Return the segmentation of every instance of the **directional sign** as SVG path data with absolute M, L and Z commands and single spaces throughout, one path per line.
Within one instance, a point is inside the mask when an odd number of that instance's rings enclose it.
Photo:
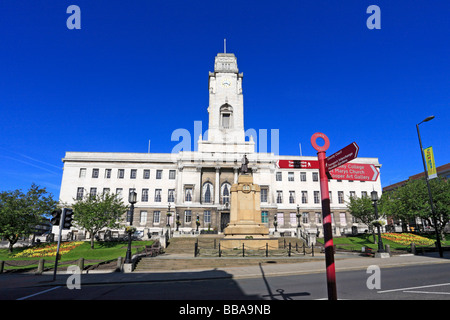
M 329 171 L 330 175 L 331 175 L 332 179 L 343 180 L 349 180 L 370 181 L 375 181 L 378 179 L 379 173 L 378 169 L 372 164 L 347 163 Z
M 276 163 L 279 168 L 289 168 L 308 169 L 318 169 L 319 165 L 317 160 L 280 160 Z
M 359 150 L 359 148 L 355 141 L 353 143 L 347 146 L 328 157 L 326 158 L 327 164 L 327 171 L 333 170 L 333 169 L 338 167 L 356 158 Z

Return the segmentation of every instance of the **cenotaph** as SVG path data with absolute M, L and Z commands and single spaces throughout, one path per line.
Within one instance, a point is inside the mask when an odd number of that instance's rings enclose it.
M 224 230 L 225 237 L 221 241 L 221 245 L 223 249 L 242 248 L 242 244 L 246 249 L 265 249 L 267 244 L 270 249 L 278 249 L 278 240 L 269 238 L 269 230 L 261 221 L 260 196 L 260 186 L 253 183 L 253 176 L 248 171 L 247 164 L 249 163 L 245 155 L 242 161 L 241 173 L 238 177 L 238 183 L 232 185 L 230 192 L 231 196 L 230 223 Z

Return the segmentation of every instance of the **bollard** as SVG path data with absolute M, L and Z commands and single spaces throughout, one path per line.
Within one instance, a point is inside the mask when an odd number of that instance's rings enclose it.
M 34 274 L 38 275 L 41 275 L 43 273 L 45 260 L 44 259 L 40 259 L 38 263 L 38 267 L 36 273 Z
M 4 267 L 5 261 L 0 261 L 0 274 L 2 274 L 4 270 Z
M 266 257 L 268 257 L 268 243 L 266 243 Z
M 245 255 L 244 242 L 242 245 L 242 256 L 245 257 Z
M 81 271 L 84 270 L 84 257 L 83 259 L 82 257 L 78 259 L 77 265 Z
M 219 243 L 219 257 L 221 257 L 221 249 L 220 240 Z
M 389 255 L 391 255 L 390 246 L 391 245 L 387 244 L 385 246 L 385 252 L 389 253 Z
M 314 244 L 311 245 L 312 252 L 311 253 L 313 258 L 314 256 Z
M 416 248 L 415 243 L 411 243 L 411 250 L 412 254 L 416 255 Z
M 305 241 L 304 243 L 303 241 L 303 254 L 306 255 Z
M 197 257 L 198 245 L 198 238 L 196 244 L 195 242 L 194 251 L 194 257 Z
M 119 256 L 117 262 L 117 269 L 115 270 L 119 271 L 122 271 L 123 261 L 123 257 Z
M 290 258 L 291 254 L 291 242 L 289 242 L 288 255 Z

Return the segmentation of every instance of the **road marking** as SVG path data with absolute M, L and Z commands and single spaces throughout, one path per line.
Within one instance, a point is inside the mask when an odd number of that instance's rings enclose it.
M 445 294 L 450 295 L 450 292 L 435 292 L 419 291 L 404 291 L 402 292 L 409 293 L 415 293 L 430 294 Z
M 17 300 L 24 300 L 29 298 L 35 296 L 51 291 L 61 287 L 62 286 L 58 286 L 51 288 L 34 294 L 23 297 L 16 299 Z
M 425 288 L 435 287 L 442 286 L 450 285 L 450 283 L 445 283 L 441 284 L 429 285 L 424 286 L 412 287 L 407 288 L 393 289 L 389 290 L 379 291 L 376 293 L 385 293 L 389 292 L 402 291 L 418 289 Z

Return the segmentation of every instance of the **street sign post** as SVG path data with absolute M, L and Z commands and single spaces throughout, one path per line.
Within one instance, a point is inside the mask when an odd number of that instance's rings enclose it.
M 347 146 L 328 157 L 326 158 L 327 166 L 327 171 L 333 170 L 333 169 L 338 167 L 356 158 L 359 150 L 359 146 L 354 141 L 353 143 Z
M 341 180 L 347 180 L 368 181 L 376 181 L 379 176 L 379 170 L 372 164 L 347 163 L 329 171 L 332 179 Z
M 332 231 L 332 220 L 331 215 L 329 194 L 328 185 L 328 177 L 326 173 L 326 151 L 329 147 L 330 143 L 328 138 L 325 134 L 317 132 L 311 138 L 311 144 L 318 152 L 319 171 L 320 181 L 320 186 L 322 205 L 323 226 L 324 232 L 325 253 L 328 297 L 329 300 L 337 300 L 336 279 L 335 271 L 334 254 Z M 326 143 L 322 146 L 318 146 L 316 142 L 317 138 L 322 138 Z

